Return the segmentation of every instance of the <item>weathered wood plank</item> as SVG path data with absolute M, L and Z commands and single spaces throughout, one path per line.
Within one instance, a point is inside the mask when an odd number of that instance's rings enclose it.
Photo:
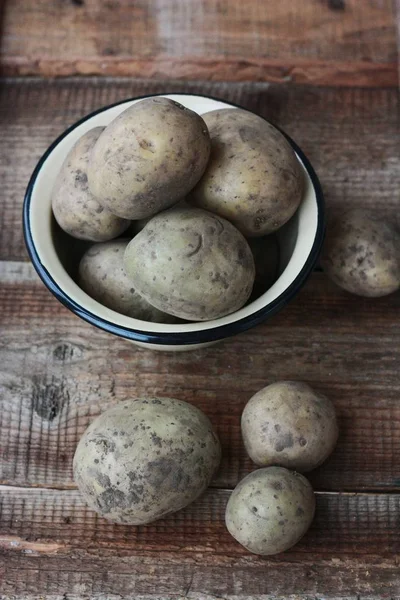
M 398 79 L 396 63 L 396 42 L 394 6 L 390 0 L 375 0 L 365 3 L 354 0 L 308 0 L 301 2 L 266 0 L 190 0 L 156 0 L 132 2 L 128 0 L 101 2 L 86 0 L 59 2 L 15 0 L 6 3 L 4 16 L 1 65 L 5 74 L 53 76 L 83 74 L 118 75 L 151 78 L 178 78 L 212 80 L 253 80 L 310 83 L 323 85 L 396 86 Z
M 240 414 L 250 396 L 269 382 L 281 379 L 304 379 L 330 397 L 336 405 L 340 420 L 341 436 L 335 453 L 323 467 L 310 475 L 315 487 L 323 490 L 398 489 L 400 484 L 398 469 L 400 458 L 400 419 L 398 366 L 400 362 L 400 324 L 398 318 L 400 299 L 399 294 L 376 300 L 360 299 L 343 292 L 328 281 L 322 273 L 315 273 L 296 299 L 283 311 L 268 322 L 247 333 L 202 351 L 172 354 L 145 351 L 86 324 L 53 299 L 41 283 L 24 280 L 0 286 L 0 312 L 2 323 L 0 346 L 0 383 L 1 387 L 0 434 L 0 481 L 11 484 L 72 487 L 71 462 L 78 439 L 92 419 L 109 406 L 123 399 L 146 394 L 172 396 L 194 403 L 208 414 L 218 430 L 224 449 L 222 468 L 213 485 L 219 487 L 232 487 L 252 466 L 244 451 L 240 434 Z
M 317 559 L 312 562 L 296 561 L 278 562 L 267 560 L 254 567 L 245 559 L 236 562 L 232 560 L 204 564 L 205 553 L 200 553 L 188 563 L 177 554 L 173 557 L 152 553 L 148 556 L 109 559 L 95 556 L 87 558 L 76 552 L 73 556 L 39 557 L 5 555 L 6 567 L 2 586 L 5 593 L 20 595 L 25 599 L 30 594 L 37 594 L 46 598 L 46 594 L 63 594 L 69 600 L 70 594 L 76 594 L 79 600 L 86 600 L 114 594 L 124 599 L 153 594 L 155 589 L 163 597 L 172 593 L 174 598 L 178 600 L 198 598 L 202 600 L 227 600 L 244 600 L 242 594 L 262 600 L 271 595 L 285 598 L 311 600 L 339 597 L 343 600 L 349 597 L 364 598 L 388 598 L 398 600 L 400 593 L 398 566 L 394 561 L 360 562 L 337 557 L 325 562 Z
M 264 594 L 259 595 L 225 594 L 223 596 L 205 593 L 195 593 L 189 592 L 189 595 L 179 593 L 164 595 L 155 594 L 135 595 L 130 594 L 122 596 L 124 600 L 288 600 L 288 596 Z M 2 595 L 0 600 L 89 600 L 89 597 L 70 593 L 64 593 L 62 594 L 44 594 Z M 358 594 L 355 596 L 347 596 L 325 595 L 323 600 L 383 600 L 378 596 L 367 596 Z M 121 594 L 110 594 L 96 593 L 90 595 L 90 600 L 122 600 Z M 290 594 L 290 600 L 320 600 L 313 596 L 306 594 Z M 390 600 L 399 600 L 392 596 Z
M 26 258 L 21 229 L 21 211 L 24 192 L 30 176 L 38 159 L 55 137 L 80 117 L 101 106 L 129 97 L 152 93 L 183 92 L 208 94 L 241 104 L 277 122 L 292 135 L 310 158 L 322 181 L 329 207 L 340 209 L 349 205 L 374 207 L 378 211 L 398 215 L 398 183 L 400 176 L 400 158 L 396 132 L 399 127 L 398 94 L 396 90 L 382 89 L 378 90 L 310 88 L 291 85 L 198 83 L 133 81 L 125 79 L 70 79 L 57 81 L 28 80 L 4 80 L 0 88 L 0 123 L 3 144 L 0 154 L 1 201 L 0 206 L 0 259 L 17 260 Z
M 265 595 L 231 595 L 217 596 L 209 594 L 189 592 L 190 596 L 180 594 L 164 595 L 154 594 L 136 595 L 124 595 L 124 600 L 287 600 L 287 596 Z M 83 597 L 75 594 L 43 595 L 24 594 L 23 596 L 13 594 L 12 596 L 6 595 L 1 596 L 2 600 L 83 600 L 87 600 L 87 596 Z M 338 597 L 329 595 L 324 597 L 330 600 L 367 600 L 381 600 L 381 598 L 374 596 L 362 596 L 358 594 L 357 596 Z M 90 596 L 90 600 L 121 600 L 121 595 L 96 593 Z M 310 596 L 301 594 L 290 595 L 290 600 L 311 600 Z M 397 600 L 393 598 L 390 600 Z
M 102 518 L 87 507 L 77 490 L 40 489 L 0 486 L 0 521 L 1 525 L 0 546 L 1 550 L 15 550 L 18 554 L 55 555 L 80 550 L 88 554 L 116 557 L 120 554 L 126 556 L 143 552 L 159 551 L 182 554 L 182 558 L 198 553 L 205 553 L 204 563 L 212 564 L 216 555 L 221 555 L 229 560 L 243 556 L 250 565 L 264 564 L 265 559 L 251 554 L 233 539 L 225 528 L 224 512 L 231 491 L 209 489 L 202 497 L 186 508 L 165 518 L 145 526 L 115 525 Z M 308 533 L 294 548 L 280 557 L 314 559 L 316 554 L 321 558 L 328 559 L 339 553 L 354 558 L 378 556 L 382 559 L 392 559 L 400 550 L 400 494 L 376 494 L 318 493 L 316 517 Z
M 205 593 L 193 593 L 189 591 L 189 595 L 183 595 L 179 593 L 164 595 L 155 594 L 136 595 L 128 594 L 123 596 L 124 600 L 288 600 L 288 596 L 264 594 L 259 595 L 225 594 L 223 596 Z M 89 600 L 89 596 L 85 596 L 68 593 L 61 594 L 44 594 L 4 595 L 1 596 L 1 600 Z M 333 595 L 329 594 L 324 594 L 324 600 L 382 600 L 381 596 L 362 595 L 358 594 L 355 596 L 336 596 L 333 591 Z M 96 593 L 90 595 L 90 600 L 122 600 L 121 594 L 110 594 Z M 290 600 L 319 600 L 319 597 L 296 593 L 290 595 Z M 398 600 L 397 597 L 392 596 L 389 600 Z
M 0 549 L 7 568 L 3 582 L 3 591 L 55 593 L 64 590 L 73 593 L 154 593 L 155 588 L 161 594 L 175 593 L 190 597 L 191 593 L 230 594 L 319 594 L 330 593 L 347 595 L 378 592 L 393 595 L 400 592 L 397 557 L 400 547 L 400 496 L 388 494 L 319 494 L 317 498 L 317 516 L 309 532 L 295 548 L 277 557 L 265 558 L 251 555 L 232 539 L 224 527 L 223 515 L 229 491 L 210 490 L 199 500 L 179 513 L 147 526 L 137 527 L 119 526 L 108 523 L 86 508 L 77 491 L 2 488 Z

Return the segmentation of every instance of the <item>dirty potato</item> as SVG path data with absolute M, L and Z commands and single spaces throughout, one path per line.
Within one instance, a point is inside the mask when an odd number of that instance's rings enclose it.
M 299 381 L 280 381 L 272 384 L 260 390 L 249 401 L 242 412 L 241 424 L 243 440 L 250 458 L 259 466 L 277 465 L 303 472 L 310 471 L 325 461 L 334 449 L 338 436 L 338 427 L 334 405 L 327 397 L 317 393 L 307 384 Z
M 240 544 L 253 553 L 261 555 L 271 555 L 285 551 L 297 543 L 307 531 L 313 519 L 315 510 L 315 498 L 311 485 L 305 477 L 281 467 L 270 467 L 257 470 L 246 476 L 236 487 L 231 495 L 226 508 L 226 525 L 229 532 Z
M 380 297 L 394 292 L 400 288 L 400 233 L 393 224 L 375 215 L 373 211 L 362 209 L 352 209 L 336 219 L 328 229 L 325 243 L 321 259 L 321 263 L 326 274 L 338 285 L 349 292 L 360 296 L 371 297 Z
M 55 218 L 62 229 L 75 238 L 97 242 L 110 240 L 118 236 L 126 230 L 130 225 L 129 221 L 116 216 L 104 208 L 93 196 L 89 190 L 88 185 L 87 171 L 90 154 L 93 147 L 103 130 L 103 127 L 96 127 L 85 134 L 79 139 L 68 154 L 57 177 L 52 193 L 52 207 Z
M 261 117 L 242 109 L 219 109 L 203 115 L 211 136 L 211 155 L 205 173 L 190 196 L 190 201 L 197 206 L 214 212 L 232 222 L 246 237 L 263 236 L 280 228 L 295 212 L 301 202 L 304 182 L 302 168 L 286 138 L 274 127 Z
M 172 100 L 161 97 L 153 97 L 141 101 L 129 107 L 108 125 L 97 141 L 92 152 L 88 172 L 90 190 L 103 206 L 121 217 L 129 219 L 142 219 L 153 215 L 175 204 L 193 188 L 203 173 L 209 157 L 210 141 L 207 127 L 200 116 Z
M 173 208 L 153 218 L 129 244 L 125 253 L 124 264 L 127 274 L 136 290 L 153 305 L 165 312 L 187 320 L 203 321 L 227 315 L 242 307 L 249 297 L 253 286 L 255 273 L 254 261 L 248 243 L 236 228 L 226 220 L 201 209 L 189 208 Z
M 185 402 L 169 398 L 142 398 L 122 402 L 97 417 L 83 435 L 76 450 L 73 463 L 74 478 L 87 504 L 99 514 L 113 522 L 139 525 L 151 522 L 184 507 L 195 500 L 207 487 L 220 462 L 220 444 L 209 420 L 199 409 Z
M 175 318 L 160 311 L 151 305 L 137 293 L 126 275 L 123 263 L 124 252 L 130 240 L 126 239 L 120 239 L 109 242 L 95 244 L 87 250 L 80 261 L 78 282 L 81 288 L 89 295 L 103 305 L 119 313 L 141 320 L 164 323 L 175 323 Z

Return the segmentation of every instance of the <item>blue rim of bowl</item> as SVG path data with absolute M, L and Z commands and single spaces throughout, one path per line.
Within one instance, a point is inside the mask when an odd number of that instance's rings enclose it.
M 263 117 L 283 134 L 300 158 L 312 182 L 316 196 L 317 208 L 317 228 L 312 248 L 300 272 L 288 287 L 273 301 L 257 311 L 235 322 L 197 331 L 185 332 L 147 332 L 117 325 L 88 311 L 69 297 L 54 280 L 51 275 L 41 262 L 33 240 L 30 222 L 30 208 L 32 195 L 36 180 L 43 165 L 48 157 L 59 143 L 74 129 L 97 114 L 119 105 L 154 96 L 181 95 L 202 97 L 221 102 L 233 107 L 240 108 L 257 115 L 254 111 L 249 110 L 235 103 L 211 96 L 199 94 L 173 92 L 139 96 L 123 100 L 98 109 L 85 116 L 69 127 L 53 142 L 42 156 L 34 169 L 26 190 L 23 207 L 23 230 L 25 242 L 30 258 L 41 280 L 49 290 L 59 301 L 76 315 L 89 323 L 117 336 L 133 341 L 152 344 L 167 345 L 191 345 L 217 341 L 243 332 L 261 323 L 276 313 L 289 303 L 292 298 L 296 295 L 304 284 L 314 268 L 318 259 L 325 235 L 325 206 L 321 184 L 311 164 L 299 146 L 279 127 Z

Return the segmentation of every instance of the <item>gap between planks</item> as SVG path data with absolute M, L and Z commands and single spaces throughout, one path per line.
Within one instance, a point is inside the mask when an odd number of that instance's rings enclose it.
M 400 494 L 400 487 L 376 487 L 368 489 L 364 488 L 359 490 L 350 490 L 346 489 L 334 490 L 327 490 L 314 487 L 314 492 L 320 496 L 334 496 L 336 495 L 354 497 L 352 496 L 391 495 L 396 495 Z M 0 495 L 2 490 L 6 491 L 31 490 L 40 492 L 40 490 L 61 492 L 78 491 L 78 487 L 74 484 L 55 485 L 42 483 L 30 483 L 25 485 L 21 483 L 15 484 L 5 482 L 0 480 Z M 221 486 L 211 483 L 207 489 L 229 494 L 233 491 L 234 487 Z M 254 470 L 258 469 L 257 465 L 254 465 Z M 304 474 L 307 478 L 308 473 Z

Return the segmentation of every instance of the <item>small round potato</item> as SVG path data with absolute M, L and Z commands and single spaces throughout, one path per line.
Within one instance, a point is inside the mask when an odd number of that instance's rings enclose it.
M 94 510 L 112 522 L 139 525 L 151 522 L 186 506 L 197 498 L 207 487 L 220 462 L 220 444 L 209 420 L 199 409 L 185 402 L 169 398 L 142 398 L 122 402 L 97 417 L 83 435 L 77 447 L 73 462 L 74 478 L 87 504 Z
M 193 188 L 203 173 L 209 157 L 210 149 L 210 141 L 207 127 L 200 116 L 172 100 L 160 97 L 156 97 L 143 100 L 129 107 L 108 125 L 94 146 L 88 170 L 89 185 L 92 192 L 102 205 L 121 217 L 129 219 L 142 219 L 153 215 L 175 204 Z
M 249 297 L 254 283 L 255 270 L 253 256 L 246 240 L 231 223 L 206 211 L 193 208 L 173 208 L 153 218 L 129 244 L 125 253 L 124 264 L 128 276 L 139 293 L 153 305 L 165 312 L 187 320 L 202 321 L 220 317 L 233 312 L 243 306 Z
M 130 222 L 114 215 L 103 207 L 93 196 L 89 190 L 88 185 L 87 170 L 91 151 L 95 143 L 104 129 L 103 127 L 96 127 L 85 134 L 77 141 L 67 156 L 57 177 L 52 193 L 52 207 L 55 218 L 62 229 L 70 235 L 76 238 L 92 241 L 106 241 L 117 237 L 129 227 Z
M 241 421 L 242 435 L 246 449 L 251 459 L 259 466 L 278 465 L 304 472 L 314 469 L 327 459 L 334 449 L 338 436 L 338 427 L 334 405 L 328 398 L 315 392 L 306 383 L 294 381 L 280 381 L 272 384 L 262 389 L 253 396 L 244 408 Z
M 298 542 L 307 531 L 313 519 L 315 510 L 315 499 L 313 490 L 307 479 L 302 475 L 280 467 L 270 467 L 257 470 L 246 476 L 235 488 L 228 502 L 226 510 L 226 526 L 231 535 L 242 545 L 251 552 L 260 555 L 271 555 L 286 551 Z
M 304 183 L 302 169 L 293 150 L 285 138 L 276 128 L 259 116 L 241 109 L 219 109 L 203 115 L 211 136 L 211 155 L 206 171 L 190 197 L 192 204 L 216 213 L 232 222 L 247 237 L 262 236 L 277 230 L 292 217 L 301 202 Z
M 122 314 L 142 320 L 163 323 L 172 323 L 176 321 L 175 317 L 166 314 L 151 305 L 137 293 L 126 275 L 123 263 L 124 253 L 130 240 L 120 239 L 109 242 L 95 244 L 87 250 L 80 262 L 78 282 L 81 288 L 89 295 L 103 305 Z
M 400 288 L 400 233 L 393 225 L 378 217 L 371 210 L 357 209 L 351 209 L 334 221 L 327 231 L 327 235 L 321 259 L 321 263 L 326 273 L 337 285 L 354 294 L 367 297 L 380 297 L 394 292 Z

